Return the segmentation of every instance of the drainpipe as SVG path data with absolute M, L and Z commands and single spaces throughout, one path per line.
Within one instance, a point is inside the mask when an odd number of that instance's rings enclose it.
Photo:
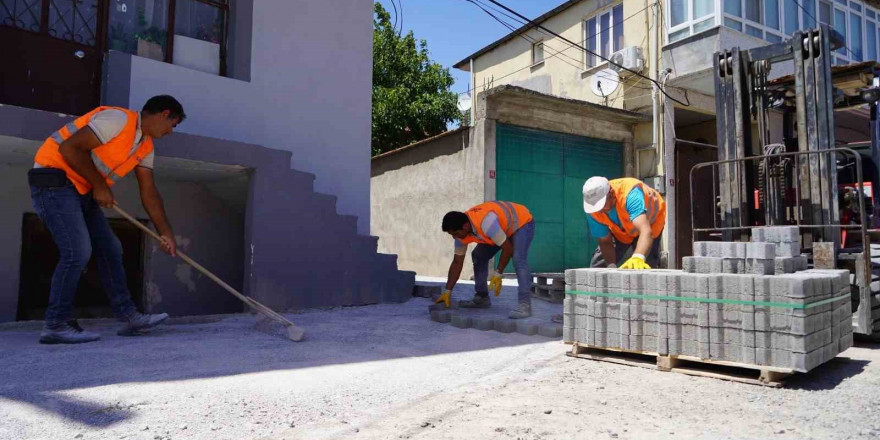
M 659 60 L 660 62 L 659 49 L 660 28 L 659 19 L 659 4 L 655 2 L 653 9 L 654 34 L 652 51 L 651 68 L 651 78 L 655 81 L 652 85 L 652 102 L 653 106 L 652 123 L 652 130 L 653 143 L 655 151 L 655 163 L 659 163 L 661 167 L 657 171 L 657 175 L 663 175 L 663 150 L 660 140 L 660 112 L 659 91 L 657 83 L 659 79 Z
M 475 82 L 474 61 L 472 57 L 469 61 L 470 79 L 470 95 L 471 99 L 470 122 L 470 126 L 473 127 L 475 123 L 475 112 L 476 98 Z

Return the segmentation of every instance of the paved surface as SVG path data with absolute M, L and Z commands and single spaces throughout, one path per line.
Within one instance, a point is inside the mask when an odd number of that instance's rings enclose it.
M 779 439 L 878 438 L 880 427 L 880 345 L 857 345 L 807 376 L 795 377 L 788 389 L 773 389 L 565 357 L 566 345 L 543 337 L 459 329 L 427 320 L 428 299 L 416 298 L 405 304 L 336 309 L 287 315 L 308 330 L 306 341 L 296 344 L 252 330 L 253 317 L 239 315 L 197 320 L 177 320 L 147 336 L 126 339 L 115 335 L 118 323 L 88 321 L 85 326 L 102 334 L 103 341 L 79 346 L 42 346 L 37 344 L 39 323 L 0 325 L 0 439 L 155 439 L 266 440 L 360 438 L 490 439 L 655 438 L 696 439 Z M 516 293 L 506 285 L 502 296 Z
M 465 324 L 469 328 L 479 329 L 481 322 L 487 328 L 493 331 L 501 331 L 507 333 L 514 331 L 529 335 L 534 334 L 561 340 L 562 334 L 562 323 L 551 323 L 551 316 L 563 314 L 562 304 L 555 304 L 536 298 L 532 298 L 532 316 L 528 318 L 512 320 L 508 315 L 518 304 L 516 280 L 510 280 L 504 279 L 502 293 L 497 297 L 490 293 L 492 305 L 489 309 L 479 309 L 453 308 L 449 310 L 450 318 L 443 318 L 441 322 L 453 325 L 461 325 L 450 317 L 456 316 L 472 318 L 470 324 Z M 453 290 L 453 299 L 456 304 L 460 300 L 470 300 L 474 295 L 474 287 L 473 282 L 459 282 Z M 427 285 L 445 285 L 445 279 L 437 278 L 418 277 L 419 283 Z M 437 322 L 438 316 L 434 315 L 433 319 Z

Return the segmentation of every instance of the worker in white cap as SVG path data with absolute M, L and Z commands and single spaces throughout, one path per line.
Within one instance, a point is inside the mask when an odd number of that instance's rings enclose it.
M 619 267 L 623 269 L 650 269 L 659 265 L 659 239 L 665 226 L 666 205 L 661 195 L 656 191 L 637 179 L 631 178 L 623 178 L 611 180 L 600 176 L 594 176 L 587 180 L 583 187 L 583 207 L 588 216 L 588 223 L 591 236 L 599 239 L 599 244 L 592 258 L 591 267 Z M 633 253 L 627 258 L 629 252 Z

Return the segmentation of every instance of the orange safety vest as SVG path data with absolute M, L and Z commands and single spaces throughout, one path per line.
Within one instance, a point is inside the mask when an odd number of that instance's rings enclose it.
M 472 234 L 461 240 L 464 244 L 477 243 L 495 245 L 491 238 L 482 229 L 482 224 L 484 217 L 491 212 L 496 214 L 500 225 L 508 237 L 512 236 L 520 227 L 534 220 L 531 213 L 525 206 L 511 202 L 497 201 L 490 201 L 475 206 L 465 212 L 469 219 L 472 226 Z
M 618 242 L 628 244 L 639 236 L 639 231 L 633 224 L 626 209 L 626 199 L 630 191 L 636 187 L 642 188 L 645 198 L 646 215 L 652 227 L 652 237 L 656 239 L 660 236 L 665 226 L 666 204 L 662 197 L 657 191 L 635 178 L 622 178 L 609 181 L 610 191 L 614 194 L 617 212 L 622 228 L 612 221 L 607 214 L 601 211 L 590 214 L 596 221 L 608 227 Z
M 140 144 L 135 143 L 135 138 L 138 121 L 138 113 L 127 109 L 101 106 L 67 124 L 49 137 L 39 149 L 35 158 L 35 162 L 43 167 L 60 169 L 64 170 L 69 180 L 73 183 L 80 194 L 86 194 L 91 191 L 92 187 L 91 183 L 77 173 L 66 163 L 59 150 L 60 144 L 71 136 L 77 131 L 88 125 L 93 115 L 103 110 L 114 109 L 124 111 L 128 118 L 126 125 L 121 132 L 107 143 L 99 146 L 91 151 L 91 159 L 110 187 L 133 169 L 153 150 L 153 143 L 151 138 L 146 135 Z

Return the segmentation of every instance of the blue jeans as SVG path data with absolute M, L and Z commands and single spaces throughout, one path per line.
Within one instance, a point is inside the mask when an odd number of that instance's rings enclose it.
M 523 226 L 507 239 L 512 241 L 514 249 L 512 258 L 518 282 L 518 303 L 531 303 L 532 276 L 528 264 L 528 251 L 535 233 L 535 225 L 533 221 Z M 474 275 L 476 295 L 484 297 L 488 296 L 488 278 L 489 262 L 501 248 L 493 245 L 478 244 L 472 252 L 472 259 L 474 266 Z
M 95 257 L 103 287 L 109 298 L 114 315 L 121 320 L 129 319 L 137 310 L 128 291 L 122 259 L 122 245 L 111 229 L 102 211 L 90 194 L 80 195 L 72 183 L 68 182 L 65 186 L 46 188 L 31 186 L 32 205 L 39 217 L 49 230 L 59 250 L 59 260 L 51 281 L 49 304 L 44 316 L 46 327 L 55 327 L 70 320 L 73 301 L 81 275 L 93 252 Z

